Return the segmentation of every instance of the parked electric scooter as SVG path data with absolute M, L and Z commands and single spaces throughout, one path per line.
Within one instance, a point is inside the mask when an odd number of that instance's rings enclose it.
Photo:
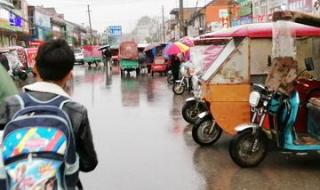
M 319 134 L 320 124 L 319 120 L 320 114 L 320 105 L 316 105 L 309 103 L 307 105 L 308 115 L 308 119 L 305 125 L 307 129 L 307 133 L 296 133 L 295 126 L 298 115 L 302 108 L 302 102 L 298 92 L 295 90 L 289 95 L 280 90 L 272 91 L 261 85 L 254 85 L 254 90 L 251 92 L 249 100 L 253 114 L 252 121 L 250 124 L 244 124 L 236 127 L 237 134 L 232 141 L 230 145 L 229 152 L 231 157 L 235 163 L 242 167 L 252 167 L 256 166 L 263 161 L 267 153 L 268 143 L 268 138 L 275 142 L 280 151 L 306 154 L 309 152 L 316 152 L 320 151 L 320 132 Z M 298 76 L 295 83 L 305 86 L 306 90 L 311 92 L 314 90 L 305 80 L 298 80 Z M 312 58 L 306 59 L 306 70 L 310 71 L 314 70 Z M 270 119 L 270 128 L 268 129 L 264 128 L 263 124 L 268 115 Z
M 192 89 L 192 77 L 190 73 L 190 69 L 186 64 L 182 64 L 181 67 L 180 72 L 182 76 L 181 80 L 174 81 L 173 87 L 172 88 L 175 95 L 182 95 L 187 90 L 191 91 Z
M 203 99 L 201 85 L 201 74 L 199 74 L 197 75 L 192 77 L 193 88 L 192 93 L 193 91 L 193 97 L 191 97 L 185 100 L 185 102 L 182 108 L 182 115 L 185 121 L 191 124 L 193 124 L 195 123 L 197 119 L 199 114 L 204 112 L 208 111 L 208 107 L 206 103 Z

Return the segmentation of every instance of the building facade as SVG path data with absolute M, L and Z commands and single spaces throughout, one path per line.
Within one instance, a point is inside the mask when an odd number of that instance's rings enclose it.
M 26 24 L 24 19 L 28 16 L 27 15 L 23 15 L 22 6 L 22 1 L 20 0 L 14 0 L 16 1 L 8 0 L 0 0 L 0 47 L 5 47 L 17 45 L 18 37 L 23 34 L 25 24 Z

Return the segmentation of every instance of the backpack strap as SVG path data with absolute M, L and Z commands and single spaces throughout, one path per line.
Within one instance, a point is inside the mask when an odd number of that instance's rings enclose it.
M 40 105 L 47 106 L 54 106 L 60 108 L 58 109 L 62 109 L 64 105 L 68 102 L 70 102 L 70 99 L 66 97 L 60 95 L 56 95 L 56 96 L 49 100 L 45 101 L 40 100 L 34 97 L 29 93 L 25 92 L 25 93 L 20 94 L 18 98 L 22 108 L 28 107 L 31 106 L 36 106 Z

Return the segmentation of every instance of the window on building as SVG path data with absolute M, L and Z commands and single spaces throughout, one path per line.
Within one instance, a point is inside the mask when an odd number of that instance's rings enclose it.
M 13 4 L 16 9 L 21 9 L 22 8 L 21 1 L 22 0 L 11 0 Z

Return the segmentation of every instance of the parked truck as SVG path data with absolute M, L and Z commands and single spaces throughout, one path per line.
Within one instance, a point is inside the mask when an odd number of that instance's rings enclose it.
M 136 71 L 136 74 L 139 75 L 140 73 L 140 67 L 138 59 L 139 57 L 138 46 L 136 42 L 132 41 L 125 41 L 120 44 L 119 52 L 120 66 L 121 75 L 124 75 L 126 70 L 127 72 Z

